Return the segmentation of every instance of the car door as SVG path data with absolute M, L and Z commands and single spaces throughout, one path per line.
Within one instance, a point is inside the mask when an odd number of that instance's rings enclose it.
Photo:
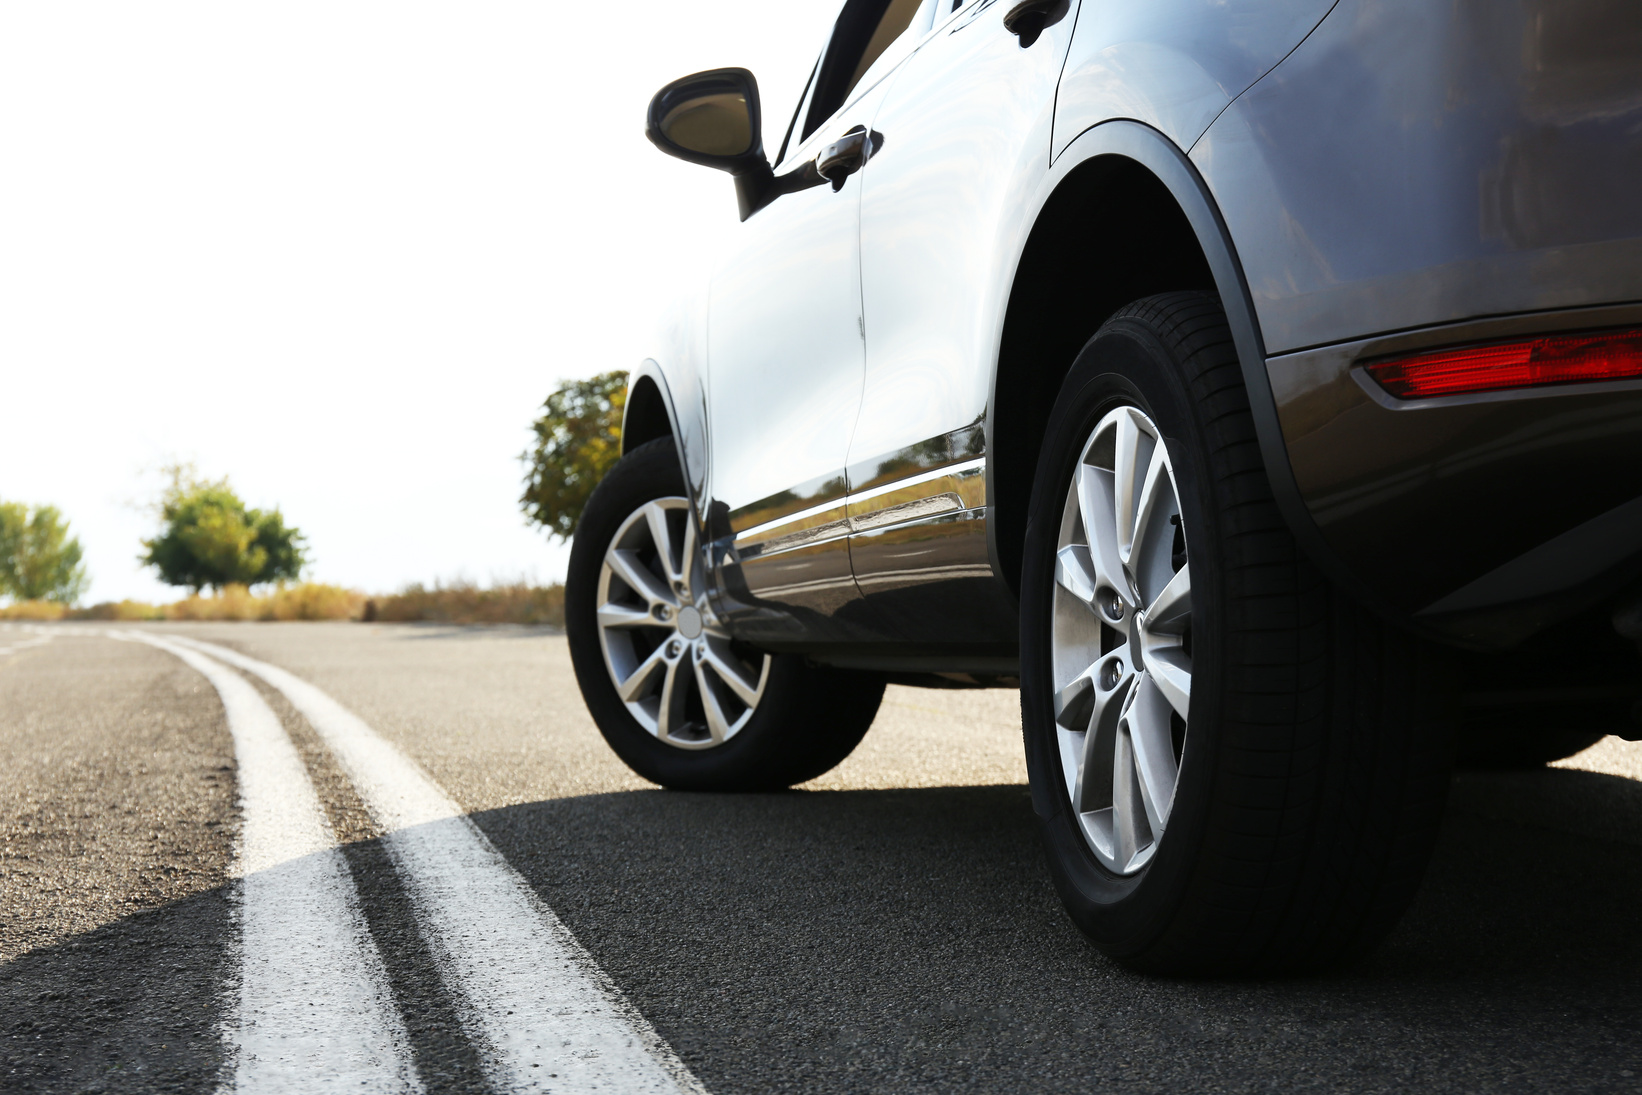
M 849 563 L 845 504 L 847 451 L 859 409 L 864 371 L 858 224 L 860 188 L 858 169 L 872 151 L 865 136 L 885 86 L 882 76 L 919 32 L 918 17 L 932 18 L 936 0 L 851 0 L 844 7 L 775 168 L 781 175 L 798 178 L 822 150 L 854 140 L 860 154 L 853 170 L 782 194 L 747 218 L 710 288 L 707 348 L 711 446 L 709 532 L 721 611 L 747 639 L 852 639 L 876 634 L 862 608 Z
M 1038 6 L 975 0 L 942 19 L 898 74 L 873 122 L 883 144 L 863 176 L 860 223 L 865 359 L 863 395 L 847 468 L 854 573 L 870 609 L 907 640 L 956 643 L 1014 642 L 1015 612 L 994 576 L 987 549 L 984 421 L 1003 302 L 995 299 L 1031 195 L 1049 166 L 1055 89 L 1072 34 L 1076 5 L 1053 0 Z

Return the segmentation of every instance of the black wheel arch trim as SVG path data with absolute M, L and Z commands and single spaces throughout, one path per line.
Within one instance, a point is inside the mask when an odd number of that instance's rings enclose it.
M 673 440 L 691 504 L 691 515 L 696 524 L 699 544 L 705 546 L 709 540 L 704 534 L 705 493 L 707 476 L 707 423 L 704 393 L 695 384 L 697 400 L 677 399 L 665 368 L 653 358 L 646 358 L 629 373 L 627 397 L 624 407 L 620 450 L 624 456 L 635 446 L 669 434 Z M 658 427 L 657 403 L 665 417 L 665 435 Z M 646 393 L 646 387 L 653 388 L 654 396 Z

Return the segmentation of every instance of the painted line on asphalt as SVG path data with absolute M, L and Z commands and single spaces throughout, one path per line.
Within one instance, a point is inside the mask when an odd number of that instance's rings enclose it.
M 413 899 L 421 928 L 446 982 L 458 999 L 466 1028 L 495 1088 L 505 1092 L 596 1091 L 642 1093 L 704 1092 L 701 1085 L 637 1010 L 625 1000 L 592 958 L 461 809 L 424 771 L 363 721 L 317 687 L 283 669 L 217 645 L 179 637 L 177 641 L 258 676 L 287 697 L 331 749 L 385 835 L 384 842 Z
M 7 656 L 23 650 L 40 646 L 50 642 L 54 636 L 48 634 L 43 634 L 31 639 L 21 640 L 0 648 L 0 656 Z
M 359 909 L 352 879 L 302 759 L 276 715 L 251 684 L 218 662 L 166 640 L 135 632 L 110 632 L 111 637 L 142 642 L 174 655 L 207 678 L 221 699 L 234 745 L 243 825 L 233 871 L 239 880 L 240 953 L 235 1012 L 225 1030 L 234 1071 L 228 1089 L 250 1095 L 278 1095 L 323 1090 L 375 1093 L 420 1092 L 404 1025 L 395 1007 L 384 967 Z

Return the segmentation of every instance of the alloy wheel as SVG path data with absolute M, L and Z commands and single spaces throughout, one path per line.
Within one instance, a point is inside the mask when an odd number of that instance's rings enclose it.
M 709 748 L 727 742 L 747 724 L 761 699 L 770 671 L 770 656 L 742 651 L 718 621 L 706 597 L 688 500 L 678 497 L 656 499 L 641 506 L 622 523 L 605 551 L 597 589 L 597 630 L 606 668 L 626 709 L 642 727 L 665 743 L 687 749 Z
M 1166 444 L 1153 421 L 1135 406 L 1120 406 L 1102 417 L 1082 449 L 1065 499 L 1057 544 L 1051 649 L 1056 727 L 1067 792 L 1086 841 L 1102 865 L 1119 876 L 1138 872 L 1150 861 L 1168 822 L 1186 742 L 1192 675 L 1190 570 L 1178 491 Z

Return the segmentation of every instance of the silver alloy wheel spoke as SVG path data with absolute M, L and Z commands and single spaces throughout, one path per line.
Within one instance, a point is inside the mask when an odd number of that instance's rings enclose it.
M 667 524 L 667 511 L 658 505 L 652 503 L 645 506 L 643 510 L 654 547 L 668 584 L 670 593 L 675 589 L 680 570 L 671 531 Z
M 720 680 L 747 706 L 755 705 L 759 697 L 759 680 L 751 679 L 745 667 L 740 665 L 731 651 L 727 640 L 716 636 L 709 635 L 703 637 L 700 663 Z
M 617 692 L 625 702 L 632 703 L 647 691 L 652 679 L 665 664 L 664 651 L 659 647 L 635 669 L 625 677 L 617 680 Z
M 677 658 L 668 658 L 663 663 L 665 667 L 657 705 L 657 732 L 660 737 L 667 738 L 684 720 L 683 706 L 686 690 L 679 687 L 679 664 Z
M 612 603 L 607 603 L 600 606 L 597 612 L 597 619 L 600 626 L 606 628 L 627 628 L 652 626 L 657 622 L 652 613 L 643 609 Z
M 1121 579 L 1124 561 L 1120 555 L 1114 516 L 1116 507 L 1111 471 L 1080 462 L 1077 474 L 1077 483 L 1080 517 L 1084 527 L 1085 545 L 1091 556 L 1097 583 L 1104 575 L 1108 588 L 1116 589 L 1111 583 Z
M 1072 544 L 1060 549 L 1057 555 L 1056 582 L 1086 604 L 1093 604 L 1096 597 L 1096 585 L 1095 568 L 1089 547 L 1083 544 Z
M 1189 570 L 1183 568 L 1170 581 L 1142 617 L 1141 627 L 1144 655 L 1150 676 L 1174 711 L 1183 719 L 1188 713 L 1191 683 L 1191 663 L 1183 648 L 1183 629 L 1189 625 L 1191 602 Z
M 1089 846 L 1105 867 L 1117 874 L 1132 874 L 1148 863 L 1168 823 L 1180 771 L 1190 706 L 1192 595 L 1178 490 L 1166 443 L 1150 418 L 1136 407 L 1116 407 L 1099 421 L 1082 450 L 1064 503 L 1056 558 L 1051 631 L 1056 729 L 1069 798 Z
M 631 590 L 642 598 L 651 606 L 672 606 L 677 603 L 670 591 L 645 567 L 633 550 L 613 550 L 607 554 L 606 564 Z
M 742 653 L 716 618 L 705 592 L 688 501 L 682 498 L 661 498 L 639 507 L 621 524 L 605 553 L 596 596 L 596 623 L 606 666 L 619 698 L 640 726 L 666 743 L 685 749 L 709 748 L 729 740 L 747 725 L 761 699 L 771 670 L 768 655 Z
M 1132 747 L 1135 771 L 1149 827 L 1156 832 L 1162 832 L 1173 793 L 1177 771 L 1173 755 L 1168 708 L 1153 680 L 1149 676 L 1136 690 L 1136 694 L 1125 715 L 1124 726 Z
M 1112 806 L 1112 782 L 1099 754 L 1113 749 L 1121 713 L 1135 682 L 1127 645 L 1115 649 L 1091 667 L 1090 679 L 1095 682 L 1090 712 L 1086 725 L 1081 761 L 1072 791 L 1072 801 L 1079 814 Z
M 710 738 L 715 744 L 722 743 L 728 736 L 729 724 L 725 716 L 718 698 L 708 680 L 706 668 L 698 662 L 694 670 L 702 698 Z

